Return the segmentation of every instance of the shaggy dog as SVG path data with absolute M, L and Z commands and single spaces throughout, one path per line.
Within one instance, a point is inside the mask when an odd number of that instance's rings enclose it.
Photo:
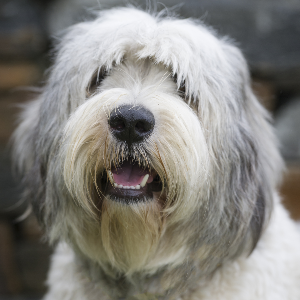
M 227 38 L 220 38 L 211 30 L 198 21 L 177 19 L 169 16 L 152 15 L 134 8 L 119 8 L 99 13 L 95 20 L 72 26 L 59 44 L 55 62 L 43 91 L 37 99 L 26 107 L 15 135 L 15 156 L 26 186 L 25 196 L 31 201 L 51 243 L 57 243 L 48 280 L 49 288 L 46 300 L 146 299 L 267 300 L 300 299 L 300 236 L 282 205 L 276 192 L 283 165 L 277 149 L 268 114 L 259 103 L 251 90 L 248 68 L 240 51 Z

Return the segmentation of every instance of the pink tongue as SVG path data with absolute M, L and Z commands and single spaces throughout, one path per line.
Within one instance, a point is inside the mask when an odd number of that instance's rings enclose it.
M 149 170 L 144 170 L 143 168 L 139 167 L 137 163 L 133 164 L 129 161 L 125 161 L 118 169 L 114 167 L 113 167 L 111 171 L 112 171 L 115 183 L 125 186 L 135 186 L 140 184 L 146 174 L 150 175 L 147 181 L 147 183 L 149 183 L 153 181 L 153 176 L 149 174 Z

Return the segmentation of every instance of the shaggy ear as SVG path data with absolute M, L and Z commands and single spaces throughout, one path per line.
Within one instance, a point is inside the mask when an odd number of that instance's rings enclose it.
M 234 66 L 235 78 L 237 82 L 241 81 L 241 89 L 237 86 L 234 88 L 239 90 L 240 99 L 236 99 L 239 101 L 245 112 L 245 119 L 250 128 L 253 139 L 257 147 L 258 153 L 258 163 L 264 177 L 266 177 L 268 188 L 273 191 L 281 181 L 284 164 L 281 156 L 279 152 L 278 142 L 273 130 L 272 121 L 273 123 L 272 117 L 268 111 L 263 107 L 253 91 L 251 85 L 251 80 L 247 64 L 242 54 L 239 49 L 226 43 L 225 50 L 230 60 L 230 63 Z
M 271 119 L 270 115 L 260 103 L 254 94 L 251 87 L 251 80 L 247 64 L 242 54 L 237 48 L 226 43 L 224 49 L 228 57 L 228 61 L 232 67 L 232 78 L 230 83 L 237 106 L 234 116 L 234 125 L 230 132 L 229 151 L 228 156 L 231 163 L 230 186 L 230 203 L 234 205 L 236 212 L 235 220 L 233 221 L 237 227 L 245 224 L 247 232 L 252 238 L 252 249 L 254 249 L 269 218 L 272 210 L 274 193 L 280 180 L 283 166 L 283 162 L 278 150 L 277 143 L 271 123 Z
M 35 199 L 37 199 L 37 190 L 34 188 L 42 186 L 40 173 L 34 171 L 37 159 L 36 158 L 36 137 L 38 133 L 39 114 L 41 99 L 39 98 L 25 105 L 19 119 L 19 124 L 13 135 L 12 140 L 13 150 L 12 154 L 13 156 L 14 168 L 19 176 L 21 185 L 22 183 L 25 189 L 23 194 L 24 200 L 33 205 L 35 212 L 39 216 L 37 205 Z
M 257 150 L 257 158 L 256 195 L 256 201 L 250 225 L 250 227 L 253 239 L 253 249 L 254 249 L 264 228 L 270 217 L 273 208 L 274 194 L 275 194 L 282 177 L 282 172 L 284 168 L 284 163 L 278 149 L 278 143 L 273 130 L 272 124 L 272 119 L 270 115 L 260 103 L 254 94 L 247 79 L 244 86 L 246 111 L 249 124 L 251 128 L 253 138 L 255 142 Z

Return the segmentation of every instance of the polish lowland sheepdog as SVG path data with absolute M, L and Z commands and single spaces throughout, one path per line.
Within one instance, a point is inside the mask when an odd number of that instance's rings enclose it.
M 283 163 L 279 154 L 268 114 L 251 91 L 248 68 L 240 51 L 227 38 L 220 38 L 211 30 L 198 21 L 177 19 L 170 16 L 152 15 L 134 8 L 119 8 L 99 13 L 95 20 L 78 24 L 69 29 L 59 43 L 56 58 L 42 93 L 23 110 L 21 122 L 15 134 L 14 156 L 24 180 L 25 195 L 32 204 L 50 242 L 56 245 L 48 280 L 49 289 L 45 300 L 173 299 L 238 300 L 293 300 L 300 299 L 300 234 L 280 202 L 276 189 L 281 177 Z

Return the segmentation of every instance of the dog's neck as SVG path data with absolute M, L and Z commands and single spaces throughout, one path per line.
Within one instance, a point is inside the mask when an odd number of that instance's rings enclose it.
M 199 276 L 194 272 L 186 273 L 187 267 L 183 266 L 170 271 L 165 268 L 160 269 L 155 273 L 150 275 L 142 272 L 137 272 L 133 274 L 129 275 L 116 271 L 110 265 L 101 266 L 90 260 L 85 257 L 77 256 L 77 264 L 80 271 L 84 270 L 85 275 L 89 282 L 96 286 L 100 285 L 103 292 L 107 295 L 109 299 L 124 300 L 150 300 L 171 299 L 175 291 L 177 295 L 180 290 L 183 292 L 188 289 L 187 283 L 191 287 L 195 281 L 199 281 Z

